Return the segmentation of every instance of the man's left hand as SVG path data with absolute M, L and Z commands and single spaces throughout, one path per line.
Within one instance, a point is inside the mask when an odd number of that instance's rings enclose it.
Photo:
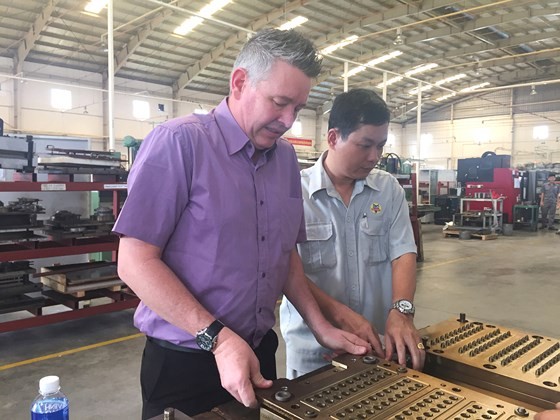
M 420 370 L 423 368 L 425 360 L 425 352 L 423 348 L 422 341 L 414 325 L 412 316 L 403 314 L 395 310 L 391 310 L 386 323 L 385 338 L 385 357 L 390 361 L 396 351 L 398 363 L 402 365 L 406 365 L 406 356 L 407 350 L 410 355 L 413 369 Z
M 342 330 L 327 323 L 322 329 L 315 334 L 317 341 L 323 346 L 333 351 L 333 353 L 325 356 L 329 359 L 333 358 L 345 353 L 356 355 L 363 355 L 372 350 L 369 343 L 356 335 Z

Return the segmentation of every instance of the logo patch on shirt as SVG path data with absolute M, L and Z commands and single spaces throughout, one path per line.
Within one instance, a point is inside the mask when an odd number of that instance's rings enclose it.
M 382 206 L 378 203 L 372 203 L 370 207 L 371 212 L 372 212 L 375 214 L 381 213 L 382 211 Z

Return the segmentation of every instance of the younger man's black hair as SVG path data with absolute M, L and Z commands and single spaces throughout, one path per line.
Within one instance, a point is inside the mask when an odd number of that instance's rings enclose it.
M 330 114 L 328 124 L 328 129 L 334 128 L 339 129 L 342 139 L 346 139 L 351 133 L 358 129 L 360 124 L 380 126 L 390 121 L 390 112 L 384 100 L 372 90 L 359 88 L 361 89 L 353 89 L 337 96 L 334 101 Z

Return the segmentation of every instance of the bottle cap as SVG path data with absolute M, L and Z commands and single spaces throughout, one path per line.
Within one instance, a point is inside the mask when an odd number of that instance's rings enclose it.
M 58 392 L 60 388 L 60 380 L 58 376 L 47 376 L 42 378 L 39 382 L 39 390 L 41 394 L 50 394 Z

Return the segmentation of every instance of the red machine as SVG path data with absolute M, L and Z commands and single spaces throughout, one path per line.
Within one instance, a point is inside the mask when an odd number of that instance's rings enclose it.
M 503 219 L 504 223 L 512 223 L 513 217 L 513 206 L 518 203 L 521 197 L 521 176 L 517 170 L 508 168 L 493 168 L 493 181 L 489 182 L 473 181 L 467 181 L 465 184 L 465 196 L 475 198 L 497 198 L 502 197 L 504 201 L 503 211 L 504 215 Z M 488 205 L 484 203 L 474 202 L 471 205 L 471 210 L 482 210 Z

